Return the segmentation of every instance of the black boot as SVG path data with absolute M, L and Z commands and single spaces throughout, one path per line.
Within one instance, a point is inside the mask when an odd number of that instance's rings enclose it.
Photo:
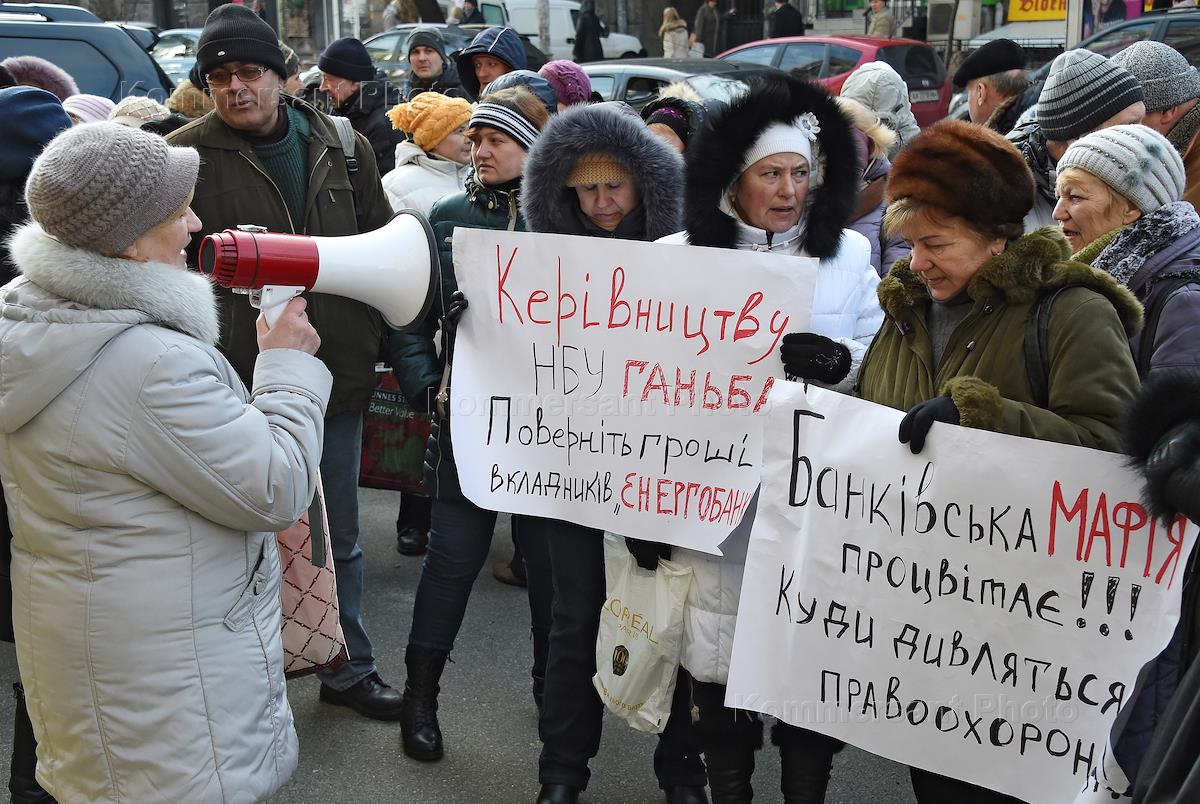
M 725 685 L 693 681 L 693 698 L 699 710 L 699 720 L 695 726 L 702 747 L 713 804 L 749 804 L 753 798 L 752 778 L 755 765 L 755 752 L 762 746 L 762 722 L 753 714 L 746 711 L 730 709 L 724 706 Z
M 400 554 L 408 556 L 416 556 L 424 554 L 428 547 L 428 531 L 412 527 L 403 527 L 397 522 L 397 550 Z
M 28 714 L 22 685 L 16 682 L 13 686 L 15 702 L 14 725 L 9 786 L 12 803 L 17 804 L 54 804 L 56 800 L 37 783 L 35 774 L 37 744 Z
M 580 793 L 579 789 L 563 784 L 543 784 L 540 789 L 536 804 L 576 804 Z
M 437 696 L 440 690 L 439 683 L 449 652 L 418 646 L 410 643 L 406 649 L 405 661 L 407 672 L 400 719 L 404 752 L 410 757 L 422 761 L 439 761 L 443 755 L 443 740 L 437 717 Z
M 839 740 L 778 721 L 772 731 L 772 742 L 779 747 L 782 767 L 781 782 L 784 804 L 822 804 L 825 798 L 834 754 L 844 746 Z
M 396 527 L 397 531 L 397 550 L 401 555 L 412 556 L 420 555 L 426 552 L 428 545 L 432 500 L 424 495 L 402 492 Z
M 535 704 L 540 717 L 543 706 L 546 668 L 548 658 L 549 644 L 549 634 L 538 629 L 531 629 L 532 633 L 533 646 L 532 689 Z

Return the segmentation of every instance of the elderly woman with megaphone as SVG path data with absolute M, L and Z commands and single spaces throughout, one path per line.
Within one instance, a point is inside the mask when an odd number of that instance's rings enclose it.
M 293 300 L 273 328 L 259 320 L 254 384 L 249 393 L 215 345 L 219 326 L 212 287 L 206 279 L 186 270 L 183 250 L 201 224 L 189 207 L 200 161 L 195 149 L 171 147 L 156 135 L 109 122 L 71 128 L 52 142 L 33 165 L 26 191 L 32 222 L 19 229 L 12 241 L 12 256 L 22 275 L 0 290 L 0 469 L 12 527 L 13 606 L 17 653 L 38 745 L 38 781 L 59 801 L 239 801 L 268 799 L 297 767 L 298 747 L 286 690 L 281 639 L 280 563 L 275 534 L 300 518 L 316 491 L 330 372 L 313 355 L 321 341 L 305 317 L 305 301 Z

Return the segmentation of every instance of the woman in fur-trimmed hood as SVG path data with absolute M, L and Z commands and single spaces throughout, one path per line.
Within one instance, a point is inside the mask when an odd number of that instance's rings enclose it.
M 1140 328 L 1142 312 L 1135 298 L 1109 275 L 1071 259 L 1069 244 L 1058 231 L 1047 227 L 1023 236 L 1023 219 L 1033 205 L 1034 180 L 1017 149 L 998 133 L 970 123 L 946 120 L 928 128 L 907 145 L 893 164 L 888 186 L 885 230 L 901 233 L 914 250 L 909 258 L 898 260 L 878 288 L 886 320 L 862 364 L 857 392 L 865 399 L 905 411 L 898 437 L 914 454 L 922 451 L 928 433 L 946 429 L 946 423 L 1113 451 L 1119 450 L 1120 423 L 1139 386 L 1127 338 Z M 1013 802 L 1012 798 L 964 782 L 912 768 L 912 782 L 917 803 L 936 801 Z M 1032 314 L 1048 310 L 1046 325 L 1031 327 L 1041 344 L 1025 344 Z
M 847 228 L 857 193 L 860 173 L 850 123 L 822 88 L 791 77 L 766 80 L 716 114 L 698 132 L 686 151 L 685 230 L 664 241 L 818 258 L 809 332 L 791 332 L 782 339 L 780 374 L 848 391 L 853 387 L 859 364 L 883 318 L 875 293 L 879 278 L 871 262 L 871 247 L 864 236 Z M 700 710 L 698 726 L 714 801 L 749 801 L 755 751 L 762 743 L 762 722 L 756 714 L 723 706 L 752 511 L 714 557 L 691 550 L 675 550 L 675 560 L 694 571 L 686 612 L 682 665 L 695 677 L 694 698 Z M 838 742 L 780 721 L 772 734 L 782 759 L 781 789 L 787 802 L 819 802 L 823 799 Z M 730 271 L 739 268 L 736 258 L 730 260 Z M 797 261 L 797 272 L 808 267 Z
M 648 130 L 637 113 L 623 103 L 604 103 L 570 107 L 551 120 L 533 145 L 525 165 L 521 206 L 530 231 L 635 240 L 653 240 L 679 229 L 683 162 L 677 152 Z M 544 742 L 539 764 L 540 802 L 573 802 L 588 782 L 590 760 L 600 742 L 604 709 L 592 683 L 601 608 L 606 597 L 603 532 L 572 523 L 542 518 L 530 518 L 521 522 L 521 533 L 546 546 L 547 562 L 541 568 L 526 555 L 531 590 L 539 571 L 550 576 L 554 592 L 553 623 L 549 635 L 549 653 L 555 660 L 547 664 L 539 730 Z M 705 770 L 691 738 L 691 690 L 686 674 L 680 674 L 672 701 L 671 714 L 659 739 L 654 762 L 658 782 L 670 801 L 704 802 Z M 640 541 L 630 548 L 656 565 L 658 545 Z
M 636 240 L 656 240 L 678 230 L 681 221 L 683 164 L 679 154 L 649 132 L 636 113 L 620 111 L 613 103 L 571 107 L 552 119 L 531 149 L 525 167 L 521 207 L 531 231 L 613 237 Z M 592 178 L 612 179 L 623 172 L 638 198 L 611 231 L 587 217 L 582 208 L 580 187 L 595 187 Z M 581 164 L 585 160 L 595 167 L 591 173 Z

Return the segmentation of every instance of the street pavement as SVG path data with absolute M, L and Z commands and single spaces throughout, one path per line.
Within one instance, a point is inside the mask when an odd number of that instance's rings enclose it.
M 417 763 L 401 754 L 398 724 L 369 721 L 346 709 L 318 702 L 318 682 L 310 677 L 290 682 L 289 693 L 301 746 L 299 768 L 287 786 L 272 799 L 273 804 L 484 804 L 532 804 L 536 796 L 539 743 L 529 675 L 531 651 L 528 606 L 523 590 L 503 585 L 491 578 L 491 564 L 512 554 L 507 517 L 501 517 L 490 558 L 477 582 L 453 656 L 443 678 L 439 714 L 447 748 L 441 763 Z M 366 556 L 366 627 L 373 640 L 381 677 L 399 688 L 404 681 L 403 656 L 421 560 L 395 553 L 395 517 L 399 495 L 388 491 L 361 490 L 361 544 Z M 600 754 L 591 763 L 592 779 L 581 801 L 587 804 L 662 804 L 651 764 L 656 737 L 636 732 L 617 719 L 607 716 Z M 912 804 L 906 768 L 849 747 L 836 756 L 827 802 L 831 804 Z M 759 753 L 754 782 L 758 802 L 780 802 L 778 753 L 769 744 Z M 0 645 L 0 680 L 16 679 L 16 657 L 10 645 Z M 0 719 L 11 724 L 12 696 L 0 694 Z M 12 730 L 5 726 L 0 742 L 0 756 L 8 757 Z

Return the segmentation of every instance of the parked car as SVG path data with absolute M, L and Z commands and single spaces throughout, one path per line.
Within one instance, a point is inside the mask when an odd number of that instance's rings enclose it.
M 0 59 L 21 55 L 37 56 L 53 62 L 71 75 L 83 93 L 99 95 L 117 101 L 128 95 L 149 96 L 161 102 L 174 90 L 172 82 L 140 43 L 153 41 L 153 33 L 146 29 L 103 22 L 86 9 L 70 6 L 0 3 Z
M 622 100 L 638 110 L 658 97 L 663 88 L 672 83 L 681 81 L 688 84 L 705 100 L 716 100 L 726 103 L 746 91 L 750 82 L 763 75 L 780 71 L 770 67 L 707 59 L 686 59 L 642 58 L 597 62 L 581 65 L 591 81 L 593 90 L 606 100 Z
M 153 57 L 176 85 L 187 77 L 195 63 L 201 28 L 187 28 L 185 29 L 169 29 L 162 32 L 150 52 Z
M 571 59 L 580 11 L 580 4 L 574 0 L 549 0 L 549 30 L 550 48 L 546 53 L 553 59 Z M 506 0 L 511 27 L 535 41 L 539 38 L 538 11 L 538 0 Z M 646 51 L 641 42 L 634 36 L 605 30 L 601 36 L 601 47 L 606 59 L 619 58 L 626 59 L 646 56 Z
M 400 25 L 364 40 L 364 44 L 375 66 L 385 72 L 391 81 L 398 85 L 402 84 L 408 69 L 407 53 L 405 46 L 409 35 L 417 28 L 433 29 L 438 31 L 446 45 L 447 54 L 452 60 L 455 53 L 465 48 L 478 33 L 490 26 L 482 25 L 456 25 L 420 23 Z M 530 41 L 529 37 L 521 35 L 526 54 L 528 68 L 536 71 L 550 59 Z
M 837 94 L 848 76 L 861 65 L 874 61 L 884 61 L 899 73 L 907 85 L 914 115 L 921 126 L 928 125 L 946 116 L 952 92 L 951 82 L 944 64 L 933 48 L 926 43 L 907 39 L 886 39 L 862 36 L 806 36 L 802 37 L 784 37 L 751 42 L 726 51 L 716 56 L 718 60 L 774 67 L 822 84 L 833 94 Z

